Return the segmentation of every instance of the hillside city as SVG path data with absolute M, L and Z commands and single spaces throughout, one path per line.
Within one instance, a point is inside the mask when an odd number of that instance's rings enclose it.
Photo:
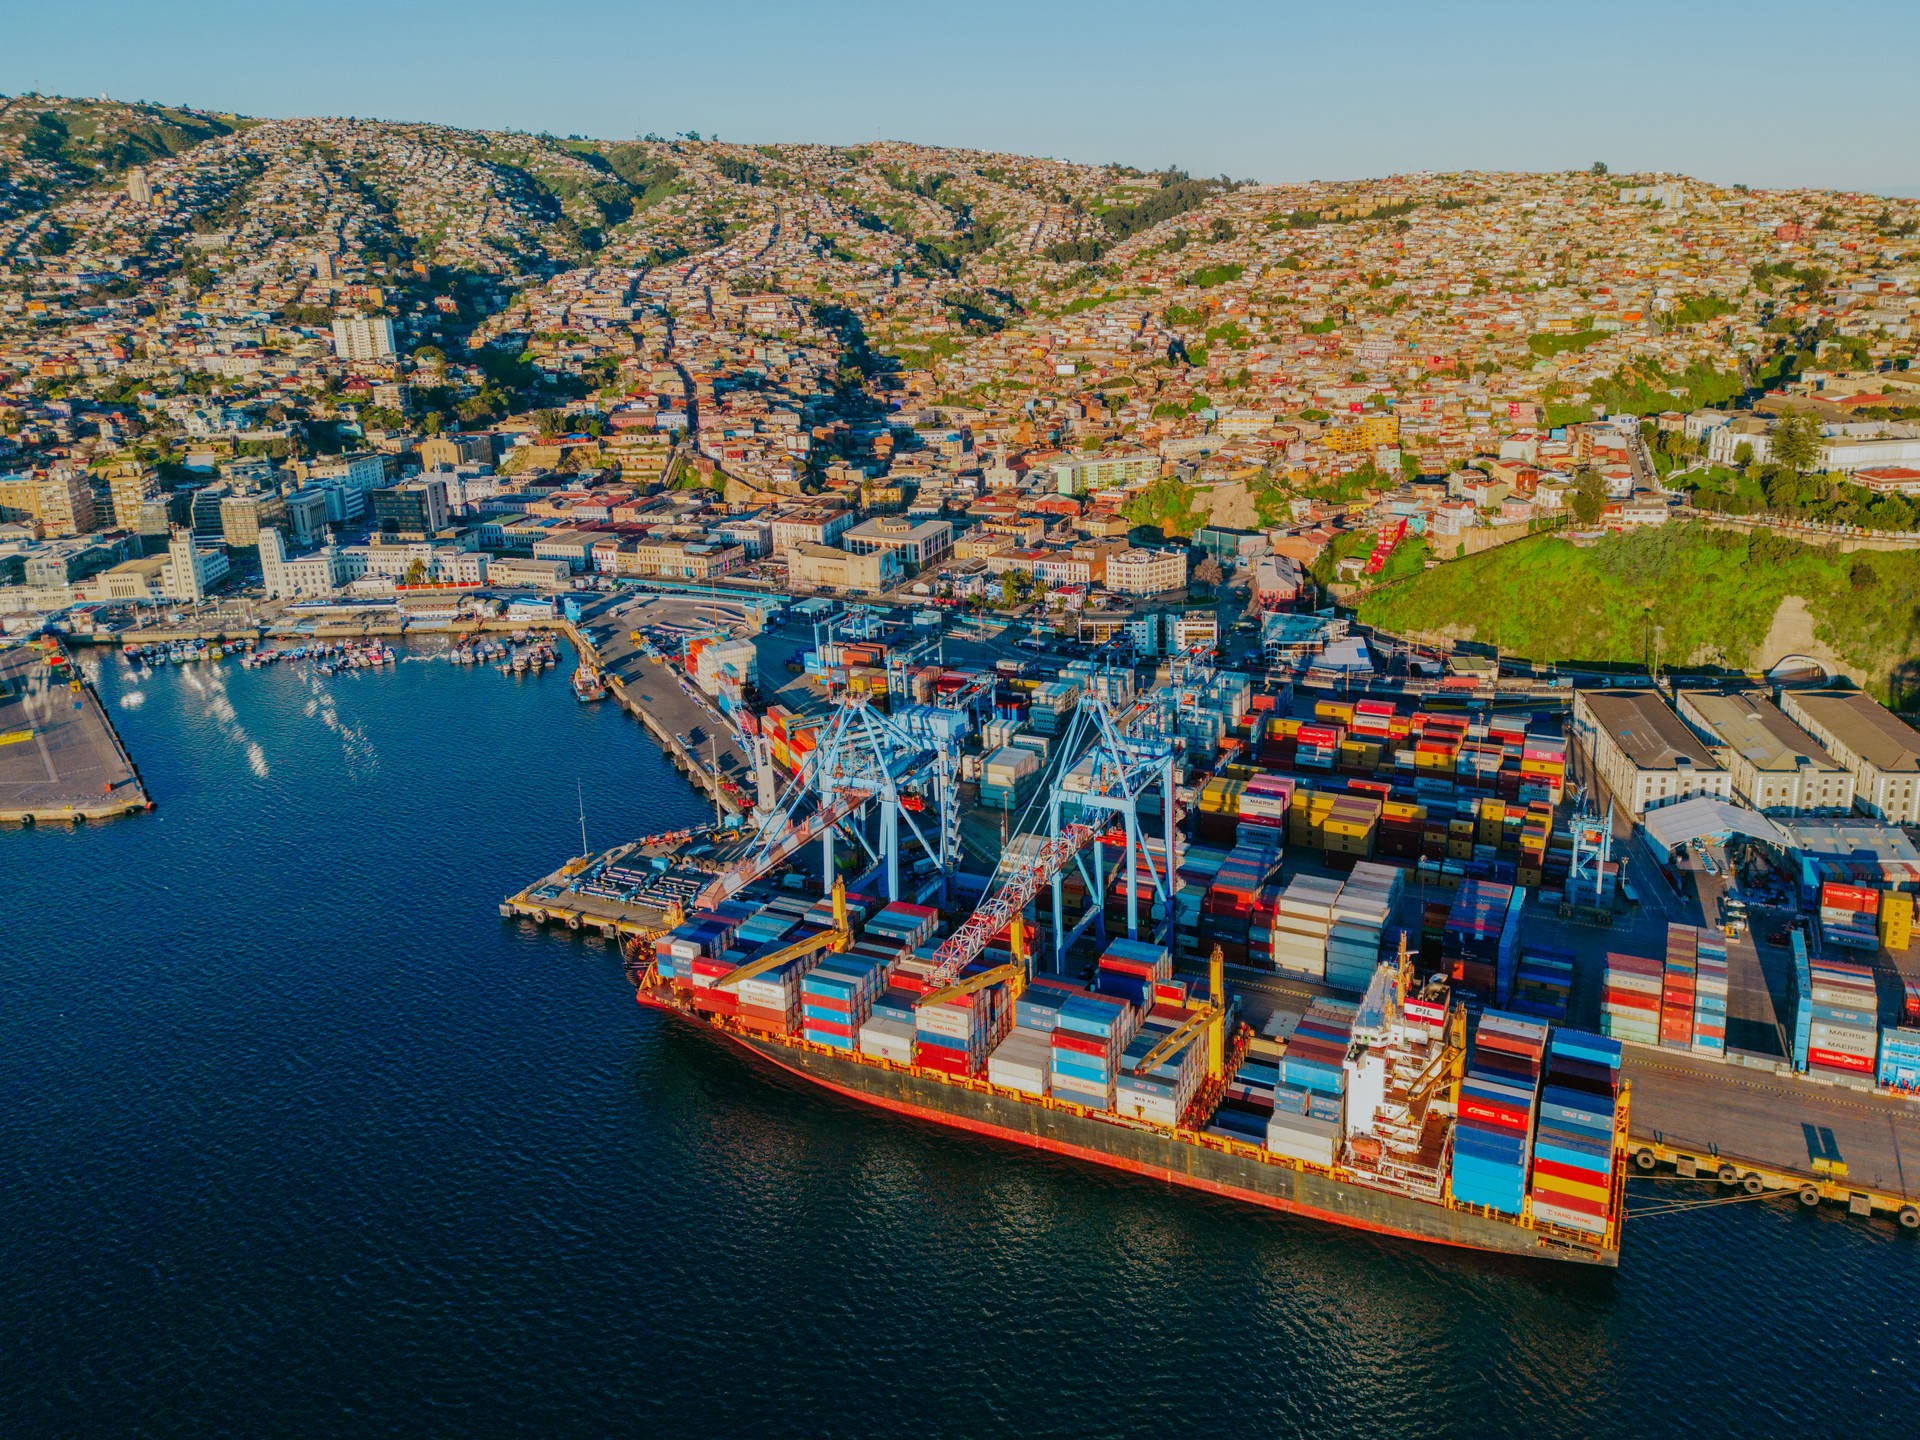
M 169 606 L 223 592 L 282 603 L 343 597 L 444 605 L 448 587 L 534 594 L 570 589 L 584 577 L 759 580 L 794 594 L 911 595 L 1054 615 L 1061 629 L 1126 626 L 1147 652 L 1175 644 L 1182 605 L 1231 576 L 1260 605 L 1366 590 L 1551 529 L 1574 543 L 1713 513 L 1826 536 L 1920 531 L 1920 371 L 1909 370 L 1920 306 L 1920 203 L 1862 195 L 1720 186 L 1677 175 L 1427 173 L 1364 181 L 1262 184 L 887 142 L 849 147 L 736 144 L 692 133 L 619 142 L 347 119 L 264 120 L 132 102 L 0 98 L 0 609 L 31 621 L 73 606 Z

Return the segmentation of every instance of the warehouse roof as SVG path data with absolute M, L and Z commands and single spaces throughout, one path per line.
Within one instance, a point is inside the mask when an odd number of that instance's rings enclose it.
M 1730 749 L 1761 771 L 1794 773 L 1804 764 L 1840 772 L 1843 768 L 1825 749 L 1759 692 L 1681 692 L 1681 707 L 1688 709 Z
M 1788 835 L 1766 816 L 1718 797 L 1698 796 L 1648 811 L 1643 822 L 1649 839 L 1666 852 L 1679 845 L 1706 838 L 1723 838 L 1738 834 L 1766 842 L 1786 851 L 1790 844 Z
M 1831 733 L 1837 743 L 1882 771 L 1920 771 L 1920 734 L 1864 693 L 1856 692 L 1794 692 L 1789 703 L 1800 708 L 1810 721 Z
M 1711 771 L 1719 769 L 1711 753 L 1660 696 L 1650 690 L 1634 691 L 1588 691 L 1582 696 L 1590 713 L 1635 766 L 1643 770 L 1675 770 L 1686 768 Z

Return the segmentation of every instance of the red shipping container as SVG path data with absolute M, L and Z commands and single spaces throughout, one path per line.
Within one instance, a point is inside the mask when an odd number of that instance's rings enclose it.
M 717 990 L 710 988 L 691 991 L 691 1005 L 696 1011 L 713 1014 L 734 1015 L 738 1013 L 739 1003 L 737 994 L 730 990 Z
M 1608 1207 L 1605 1203 L 1592 1200 L 1586 1197 L 1569 1195 L 1559 1191 L 1534 1188 L 1533 1197 L 1537 1204 L 1554 1206 L 1599 1219 L 1607 1219 Z
M 1459 1116 L 1464 1119 L 1506 1130 L 1523 1133 L 1528 1129 L 1529 1113 L 1518 1108 L 1462 1092 L 1459 1104 Z
M 1551 1176 L 1562 1180 L 1604 1189 L 1610 1185 L 1611 1179 L 1610 1171 L 1605 1173 L 1597 1172 L 1543 1158 L 1536 1155 L 1532 1161 L 1535 1174 Z
M 959 1077 L 966 1077 L 971 1073 L 969 1057 L 963 1052 L 948 1050 L 942 1047 L 916 1043 L 914 1051 L 914 1064 Z
M 1108 1042 L 1099 1038 L 1066 1030 L 1057 1029 L 1052 1032 L 1052 1048 L 1103 1058 L 1110 1056 L 1111 1048 Z
M 744 1029 L 754 1033 L 783 1037 L 787 1036 L 792 1032 L 785 1017 L 772 1018 L 766 1012 L 754 1013 L 743 1010 L 735 1016 L 736 1022 Z
M 803 1017 L 802 1026 L 805 1030 L 850 1039 L 857 1038 L 855 1030 L 848 1023 L 825 1020 L 814 1017 Z
M 1872 1073 L 1872 1061 L 1866 1057 L 1850 1055 L 1828 1050 L 1810 1048 L 1808 1053 L 1809 1063 L 1827 1068 L 1862 1073 Z

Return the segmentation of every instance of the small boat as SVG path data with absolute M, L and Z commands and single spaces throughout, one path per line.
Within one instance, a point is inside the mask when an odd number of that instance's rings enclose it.
M 587 703 L 604 699 L 608 693 L 600 673 L 588 665 L 582 664 L 573 671 L 572 682 L 576 699 L 582 703 Z

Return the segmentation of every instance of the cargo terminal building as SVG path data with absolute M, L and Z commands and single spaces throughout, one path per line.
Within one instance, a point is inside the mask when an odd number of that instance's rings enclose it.
M 1676 697 L 1678 713 L 1707 745 L 1730 777 L 1734 794 L 1754 810 L 1773 815 L 1848 813 L 1853 809 L 1855 787 L 1853 774 L 1760 692 L 1679 692 Z
M 1920 734 L 1865 694 L 1851 691 L 1789 691 L 1782 694 L 1782 710 L 1824 746 L 1855 778 L 1855 806 L 1877 819 L 1896 824 L 1920 824 Z
M 1576 691 L 1573 708 L 1573 734 L 1600 779 L 1632 819 L 1640 822 L 1648 811 L 1699 795 L 1732 798 L 1731 776 L 1717 764 L 1712 753 L 1658 694 L 1652 691 Z

